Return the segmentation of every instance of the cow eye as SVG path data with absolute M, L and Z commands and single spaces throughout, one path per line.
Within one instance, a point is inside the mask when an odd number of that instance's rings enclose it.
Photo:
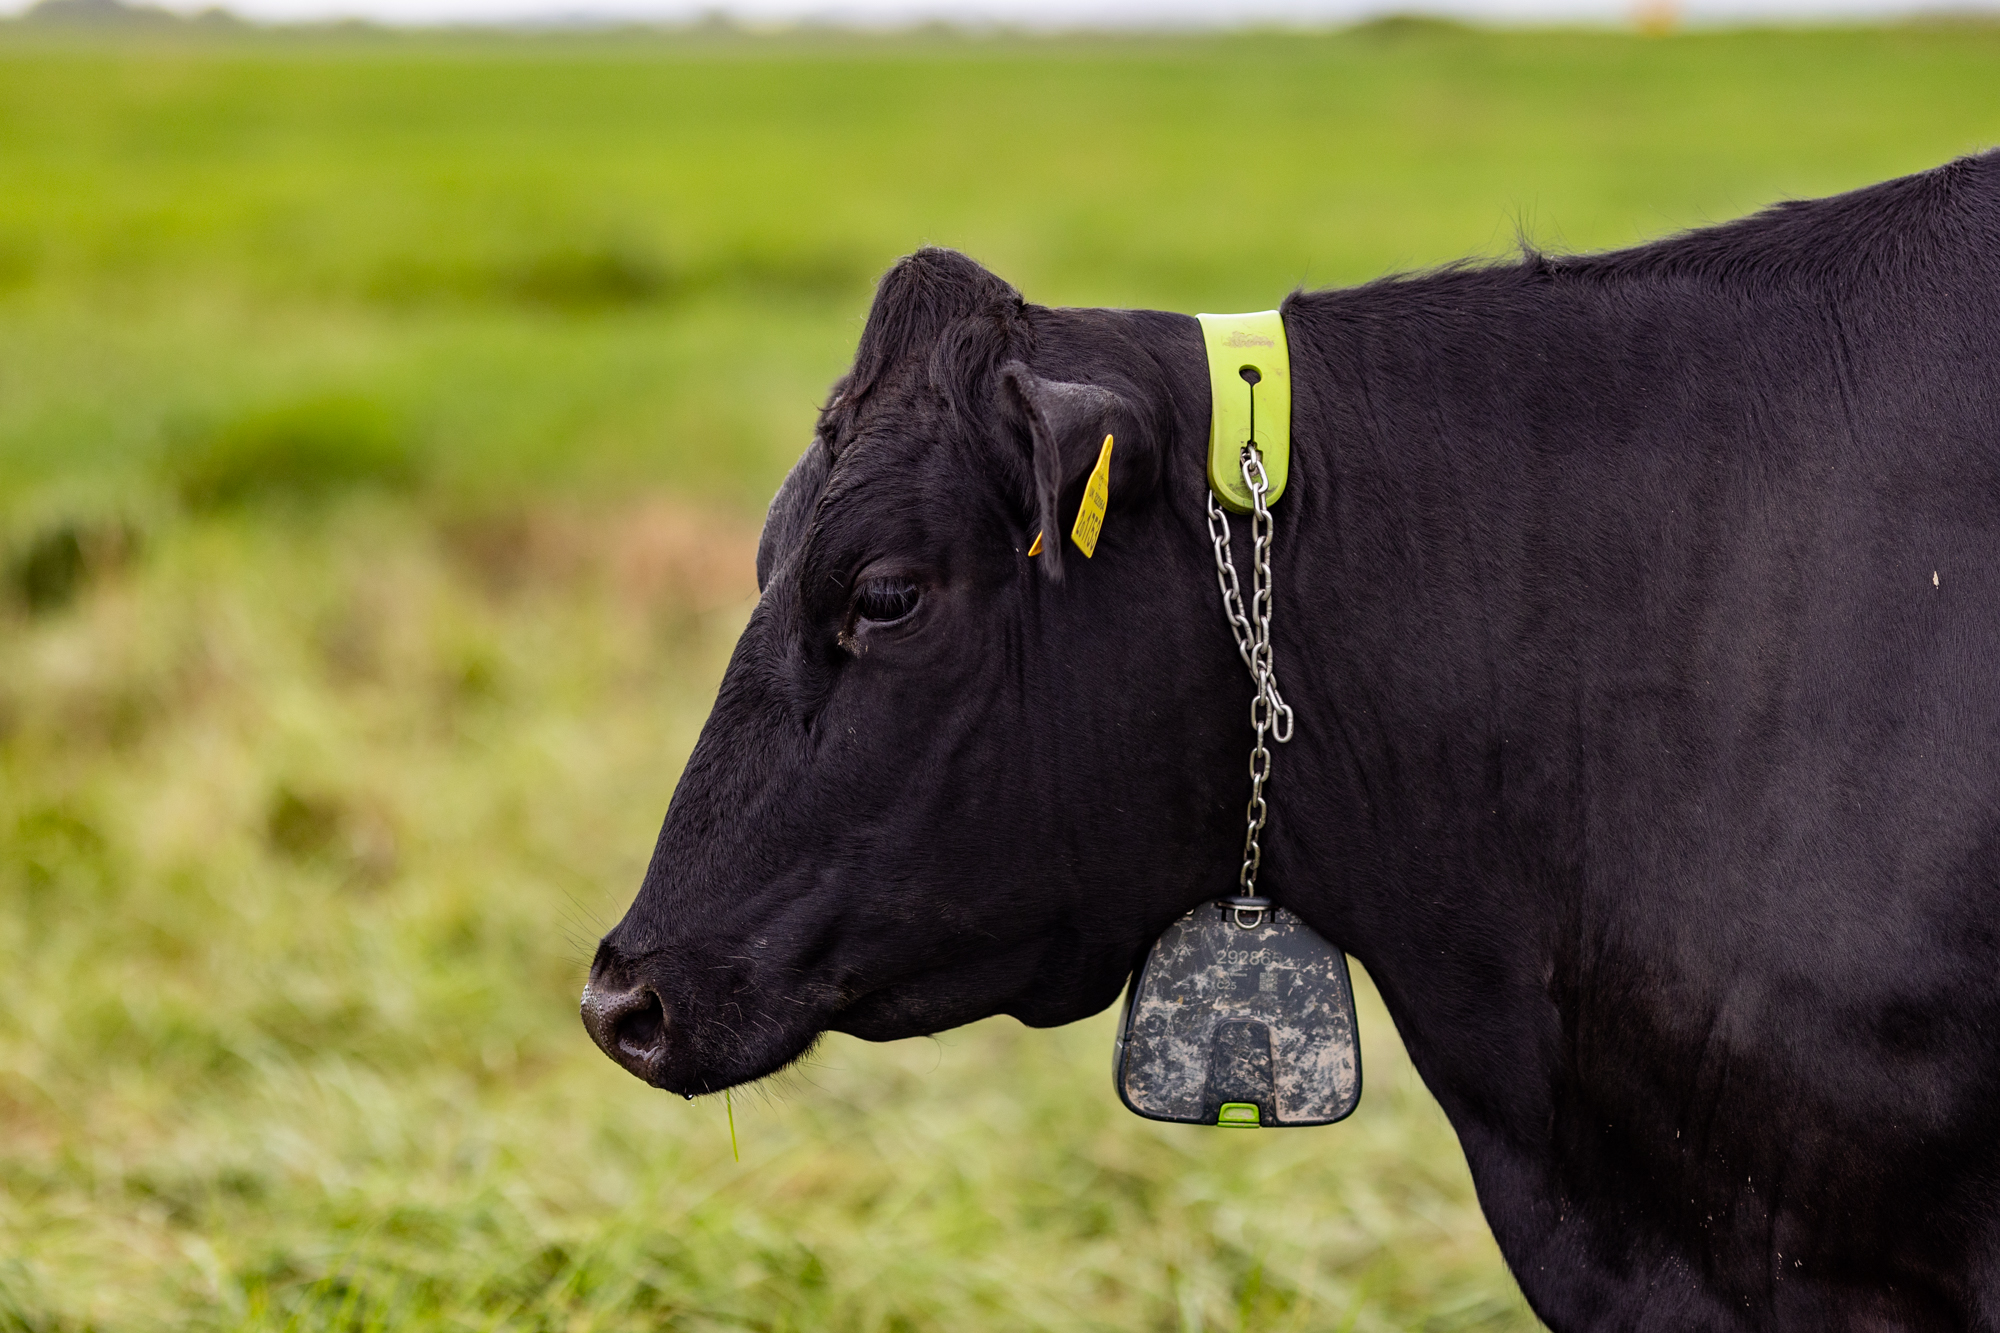
M 913 582 L 901 578 L 885 577 L 868 579 L 859 585 L 854 596 L 854 611 L 857 619 L 878 623 L 888 623 L 901 620 L 913 612 L 919 602 L 919 590 Z

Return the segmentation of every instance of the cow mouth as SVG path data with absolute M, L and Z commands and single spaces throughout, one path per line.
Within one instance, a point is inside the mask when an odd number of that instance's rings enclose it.
M 795 997 L 796 1005 L 782 1005 L 785 1021 L 766 1004 L 749 1002 L 751 993 L 770 997 L 771 987 L 733 986 L 726 993 L 744 1000 L 720 1004 L 736 1021 L 724 1024 L 716 1020 L 716 1003 L 675 1003 L 675 992 L 641 962 L 602 949 L 580 1001 L 580 1019 L 596 1046 L 617 1065 L 649 1085 L 690 1096 L 716 1092 L 769 1075 L 789 1065 L 813 1045 L 823 1028 L 823 1013 Z
M 689 1095 L 710 1093 L 773 1074 L 803 1054 L 829 1028 L 878 1042 L 929 1033 L 986 1015 L 991 1007 L 962 1015 L 944 1014 L 906 987 L 892 986 L 857 996 L 815 1024 L 785 1050 L 737 1050 L 718 1060 L 719 1052 L 693 1052 L 683 1034 L 702 1024 L 674 1019 L 656 989 L 643 983 L 622 988 L 595 977 L 583 991 L 579 1014 L 592 1040 L 614 1063 L 649 1085 Z

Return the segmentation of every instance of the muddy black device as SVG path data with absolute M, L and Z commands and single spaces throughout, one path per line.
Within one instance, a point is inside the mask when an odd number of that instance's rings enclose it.
M 1174 923 L 1157 941 L 1128 986 L 1114 1057 L 1114 1077 L 1121 1100 L 1134 1113 L 1156 1120 L 1235 1127 L 1309 1126 L 1333 1123 L 1349 1115 L 1360 1099 L 1361 1075 L 1352 992 L 1345 956 L 1293 915 L 1258 897 L 1204 903 Z

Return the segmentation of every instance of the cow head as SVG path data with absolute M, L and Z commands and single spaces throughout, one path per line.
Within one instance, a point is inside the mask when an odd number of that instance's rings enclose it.
M 757 561 L 761 594 L 676 792 L 636 902 L 599 946 L 582 1006 L 587 1028 L 605 1052 L 648 1083 L 690 1094 L 718 1090 L 783 1068 L 828 1029 L 880 1040 L 925 1034 L 1001 1012 L 1040 1027 L 1087 1017 L 1111 1002 L 1151 939 L 1183 910 L 1230 887 L 1240 845 L 1249 688 L 1220 610 L 1202 504 L 1209 393 L 1196 321 L 1166 313 L 1041 309 L 961 254 L 929 249 L 905 259 L 882 280 L 851 371 L 837 386 L 812 443 L 771 504 Z M 1114 436 L 1108 515 L 1094 559 L 1067 545 L 1082 490 L 1106 433 Z

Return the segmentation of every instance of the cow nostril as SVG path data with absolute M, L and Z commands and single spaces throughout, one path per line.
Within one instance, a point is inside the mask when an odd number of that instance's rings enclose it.
M 640 992 L 639 1003 L 619 1016 L 614 1026 L 614 1040 L 620 1051 L 635 1058 L 648 1059 L 657 1053 L 664 1040 L 666 1022 L 663 1007 L 657 995 L 648 988 Z
M 652 1081 L 666 1052 L 669 1020 L 660 996 L 649 986 L 607 991 L 594 982 L 586 988 L 581 1005 L 581 1017 L 594 1042 L 616 1062 L 643 1080 Z

